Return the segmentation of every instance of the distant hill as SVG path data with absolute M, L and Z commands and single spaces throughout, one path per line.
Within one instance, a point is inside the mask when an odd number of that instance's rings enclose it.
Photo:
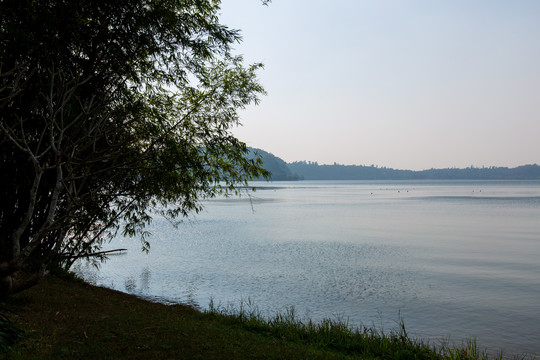
M 532 164 L 530 165 L 524 165 L 513 168 L 503 167 L 485 167 L 479 168 L 475 167 L 471 167 L 463 169 L 434 169 L 419 171 L 418 174 L 419 178 L 434 179 L 472 179 L 495 180 L 540 180 L 540 167 L 536 164 Z
M 263 167 L 267 170 L 271 172 L 271 179 L 274 181 L 291 181 L 302 180 L 301 176 L 298 175 L 292 172 L 286 162 L 280 158 L 275 156 L 272 154 L 263 150 L 254 148 L 250 148 L 250 157 L 261 156 L 263 161 Z
M 472 167 L 461 169 L 454 168 L 444 169 L 432 169 L 419 171 L 405 170 L 397 170 L 389 168 L 372 166 L 341 165 L 337 164 L 331 165 L 321 165 L 311 162 L 300 161 L 288 164 L 290 170 L 302 176 L 307 180 L 404 180 L 441 179 L 471 180 L 475 179 L 482 180 L 540 180 L 540 166 L 535 164 L 520 166 L 515 168 L 499 167 L 481 167 L 483 168 Z
M 438 179 L 445 180 L 540 180 L 540 167 L 536 164 L 519 166 L 515 168 L 501 167 L 471 167 L 460 169 L 454 168 L 421 170 L 423 171 L 403 170 L 398 170 L 386 167 L 354 165 L 342 165 L 334 163 L 333 165 L 320 165 L 316 162 L 299 161 L 291 163 L 287 163 L 279 157 L 260 149 L 250 148 L 251 156 L 261 155 L 264 163 L 264 168 L 271 172 L 273 181 L 316 180 L 434 180 Z
M 301 161 L 288 164 L 289 168 L 293 171 L 303 176 L 307 180 L 377 180 L 400 179 L 410 179 L 413 175 L 415 171 L 403 170 L 397 170 L 386 168 L 381 168 L 374 166 L 338 165 L 340 164 L 328 165 L 320 165 L 316 162 L 311 162 Z

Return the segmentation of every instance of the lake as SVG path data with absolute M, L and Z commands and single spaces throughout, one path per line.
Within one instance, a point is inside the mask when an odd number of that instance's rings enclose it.
M 253 183 L 258 189 L 248 197 L 208 200 L 203 212 L 186 220 L 176 228 L 163 218 L 156 217 L 149 229 L 152 233 L 150 254 L 142 253 L 138 240 L 116 238 L 105 249 L 128 248 L 127 254 L 113 256 L 97 271 L 87 263 L 79 263 L 74 269 L 90 282 L 166 303 L 187 303 L 205 309 L 211 300 L 224 306 L 249 301 L 265 314 L 271 315 L 293 306 L 300 318 L 319 320 L 326 318 L 347 320 L 351 326 L 372 326 L 385 331 L 397 328 L 401 316 L 410 335 L 427 339 L 435 345 L 445 338 L 458 343 L 467 338 L 476 337 L 480 346 L 494 352 L 502 348 L 507 354 L 540 353 L 540 181 L 303 181 L 295 182 Z

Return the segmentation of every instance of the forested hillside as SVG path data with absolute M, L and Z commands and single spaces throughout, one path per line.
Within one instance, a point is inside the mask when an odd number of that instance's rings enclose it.
M 514 168 L 502 167 L 470 167 L 461 169 L 455 168 L 421 170 L 423 171 L 402 170 L 373 166 L 341 165 L 337 164 L 331 165 L 320 165 L 316 163 L 302 161 L 288 164 L 290 170 L 300 175 L 307 180 L 418 180 L 427 179 L 449 179 L 464 180 L 468 179 L 489 180 L 540 180 L 540 166 L 536 165 L 525 165 Z
M 334 163 L 333 165 L 321 165 L 316 162 L 300 161 L 289 163 L 270 153 L 260 149 L 250 148 L 251 156 L 260 155 L 264 163 L 264 168 L 272 172 L 272 181 L 314 180 L 433 180 L 437 179 L 450 180 L 540 180 L 540 167 L 536 164 L 519 166 L 514 168 L 502 167 L 478 167 L 435 169 L 429 169 L 420 171 L 406 170 L 399 170 L 385 167 L 356 165 L 343 165 Z
M 250 156 L 253 157 L 257 156 L 261 156 L 263 161 L 263 167 L 267 170 L 271 172 L 271 179 L 274 181 L 292 181 L 301 180 L 302 178 L 298 175 L 292 172 L 286 162 L 280 158 L 275 156 L 274 155 L 263 150 L 254 148 L 250 148 Z

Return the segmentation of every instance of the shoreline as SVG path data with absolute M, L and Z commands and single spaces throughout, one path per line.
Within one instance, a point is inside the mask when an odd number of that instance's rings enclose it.
M 406 359 L 413 355 L 421 359 L 452 359 L 458 354 L 469 354 L 462 359 L 488 359 L 487 354 L 478 349 L 482 346 L 471 341 L 463 347 L 448 345 L 446 350 L 436 350 L 422 340 L 409 338 L 403 323 L 400 329 L 384 334 L 372 329 L 365 329 L 359 333 L 345 329 L 343 323 L 334 322 L 312 323 L 294 321 L 294 314 L 286 313 L 269 320 L 262 320 L 257 313 L 242 312 L 234 314 L 224 309 L 214 308 L 206 313 L 184 304 L 166 305 L 115 290 L 94 286 L 68 275 L 59 277 L 49 276 L 39 285 L 20 294 L 15 295 L 2 302 L 14 311 L 10 316 L 14 324 L 26 332 L 25 338 L 3 357 L 9 359 L 61 358 L 115 358 L 152 359 L 169 358 L 242 359 L 265 358 L 281 359 L 285 358 L 342 359 L 399 358 Z M 534 359 L 515 355 L 515 359 Z

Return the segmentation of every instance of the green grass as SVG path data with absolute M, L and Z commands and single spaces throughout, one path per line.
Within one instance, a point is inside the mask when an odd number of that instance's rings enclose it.
M 216 306 L 211 301 L 209 313 L 222 317 L 231 324 L 239 324 L 253 331 L 265 333 L 275 337 L 308 344 L 313 346 L 330 350 L 356 358 L 369 359 L 426 359 L 461 360 L 516 359 L 535 359 L 531 356 L 505 356 L 501 353 L 494 355 L 490 355 L 485 351 L 480 351 L 477 341 L 472 339 L 459 346 L 446 342 L 440 344 L 436 347 L 420 339 L 411 339 L 407 333 L 404 323 L 401 319 L 397 330 L 391 331 L 387 334 L 368 327 L 358 328 L 351 328 L 346 321 L 326 319 L 319 323 L 312 322 L 311 320 L 303 321 L 297 318 L 294 307 L 289 308 L 284 314 L 276 314 L 272 319 L 265 318 L 257 308 L 250 302 L 241 302 L 238 308 L 230 306 L 226 307 Z
M 437 349 L 419 340 L 413 340 L 407 334 L 403 323 L 398 330 L 385 334 L 369 328 L 350 329 L 346 322 L 326 320 L 320 323 L 298 320 L 292 308 L 269 319 L 265 318 L 249 302 L 240 304 L 238 308 L 216 306 L 212 303 L 208 312 L 201 312 L 184 305 L 164 305 L 143 300 L 133 296 L 108 289 L 96 287 L 77 280 L 49 276 L 43 283 L 25 292 L 9 298 L 1 306 L 13 310 L 8 316 L 14 324 L 25 332 L 24 338 L 0 357 L 9 359 L 244 359 L 487 359 L 487 354 L 479 352 L 474 341 L 459 348 L 447 345 Z

